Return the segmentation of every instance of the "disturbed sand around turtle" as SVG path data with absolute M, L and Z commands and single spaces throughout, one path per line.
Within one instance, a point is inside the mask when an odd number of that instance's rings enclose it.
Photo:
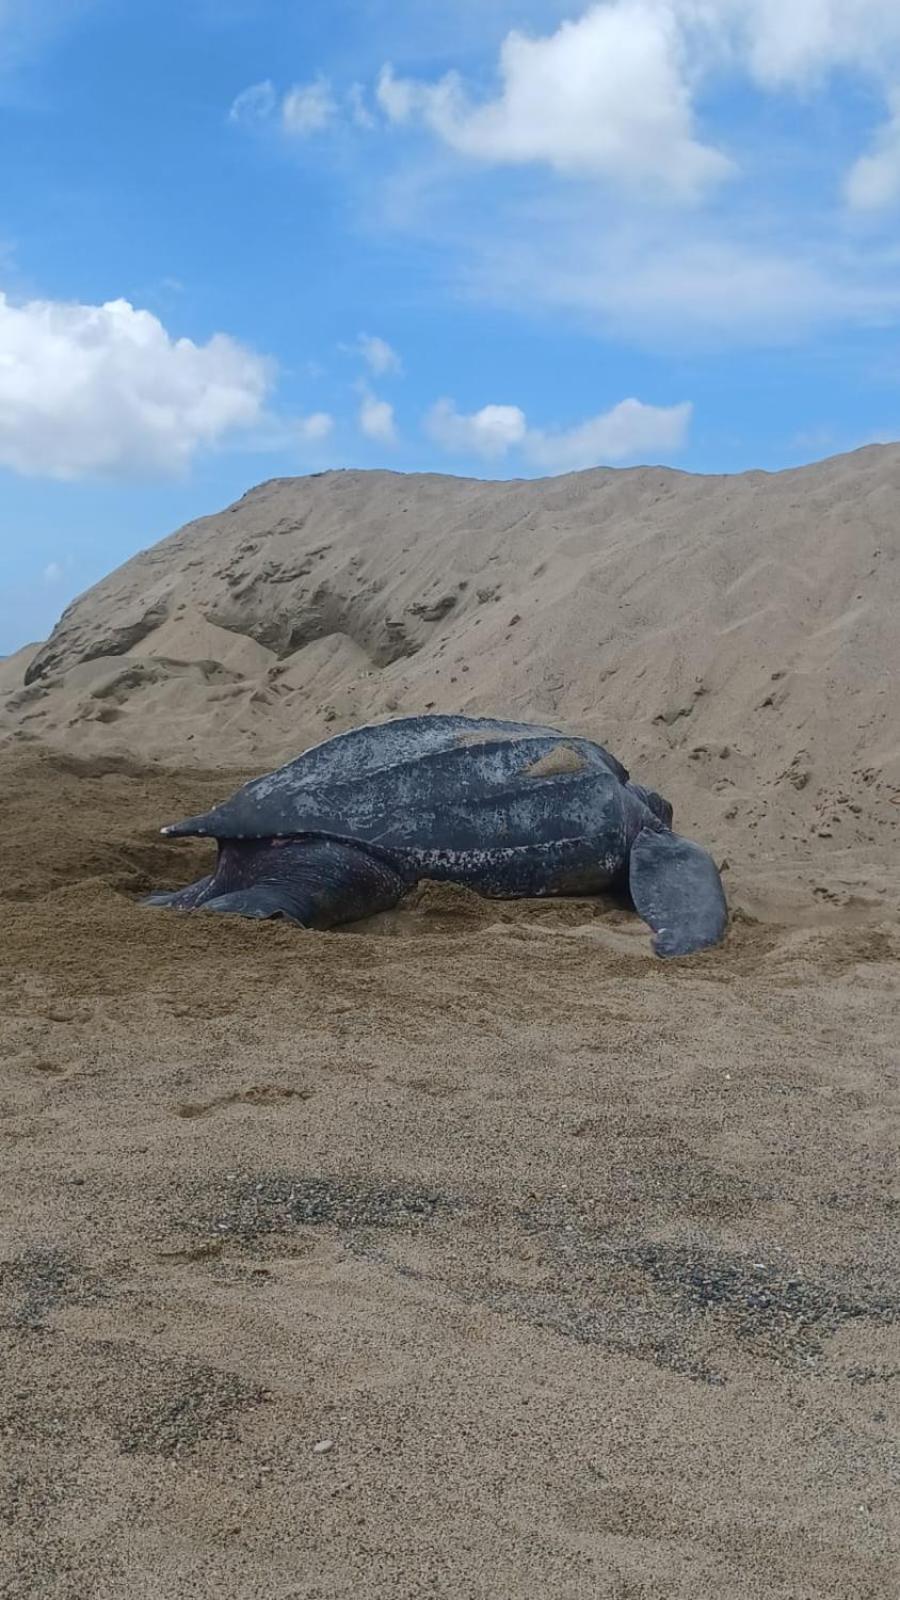
M 146 911 L 135 900 L 148 883 L 189 877 L 198 860 L 157 836 L 155 821 L 227 792 L 227 780 L 17 753 L 1 764 L 8 809 L 0 925 L 0 1132 L 5 1180 L 0 1256 L 2 1593 L 8 1597 L 385 1596 L 886 1596 L 896 1593 L 900 1319 L 896 1148 L 897 928 L 887 920 L 786 926 L 739 916 L 724 949 L 670 967 L 653 960 L 638 919 L 604 902 L 494 904 L 425 886 L 401 910 L 349 931 L 315 936 L 281 926 Z

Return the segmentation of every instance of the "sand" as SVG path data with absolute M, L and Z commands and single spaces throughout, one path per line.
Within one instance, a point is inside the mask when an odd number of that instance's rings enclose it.
M 893 1597 L 900 1586 L 900 1291 L 898 1287 L 897 534 L 900 453 L 886 448 L 774 478 L 700 480 L 648 470 L 507 486 L 348 473 L 261 487 L 229 512 L 156 547 L 77 604 L 45 647 L 0 665 L 0 1149 L 0 1595 L 77 1600 L 411 1596 L 715 1600 Z M 537 715 L 598 737 L 675 798 L 683 824 L 724 857 L 735 921 L 724 948 L 674 965 L 654 960 L 644 926 L 606 901 L 501 905 L 425 885 L 398 912 L 332 935 L 144 910 L 138 895 L 202 871 L 204 848 L 160 839 L 159 823 L 204 808 L 242 776 L 352 720 L 414 708 L 415 701 Z M 311 576 L 258 576 L 267 536 L 284 565 L 331 561 L 326 594 L 384 580 L 362 608 L 298 593 Z

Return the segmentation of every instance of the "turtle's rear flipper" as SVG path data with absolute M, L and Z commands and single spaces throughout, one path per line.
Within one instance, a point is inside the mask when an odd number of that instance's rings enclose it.
M 203 900 L 213 882 L 213 875 L 208 875 L 200 880 L 180 890 L 155 892 L 143 898 L 139 903 L 144 906 L 180 910 L 191 910 L 196 908 Z
M 717 943 L 723 938 L 727 924 L 727 907 L 718 869 L 709 854 L 696 844 L 668 831 L 657 831 L 647 828 L 639 834 L 630 852 L 629 887 L 636 910 L 656 935 L 653 944 L 654 951 L 661 957 L 684 956 Z
M 286 886 L 261 884 L 242 890 L 216 896 L 203 903 L 200 909 L 211 912 L 239 915 L 245 918 L 260 919 L 280 918 L 304 925 L 303 908 Z
M 256 919 L 283 918 L 306 928 L 322 929 L 364 918 L 395 906 L 407 886 L 397 871 L 381 856 L 344 841 L 320 837 L 280 841 L 230 842 L 224 846 L 215 878 L 215 892 L 201 904 L 204 911 L 228 913 Z

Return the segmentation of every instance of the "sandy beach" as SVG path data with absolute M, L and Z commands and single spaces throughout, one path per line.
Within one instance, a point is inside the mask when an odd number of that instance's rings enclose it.
M 44 651 L 1 666 L 0 1136 L 4 1177 L 0 1223 L 0 1595 L 58 1600 L 320 1600 L 334 1596 L 525 1600 L 889 1600 L 900 1588 L 900 1194 L 897 1153 L 900 920 L 897 911 L 896 547 L 891 489 L 900 453 L 886 450 L 767 481 L 825 555 L 820 569 L 785 557 L 810 605 L 802 614 L 749 541 L 766 483 L 726 479 L 705 526 L 723 542 L 720 607 L 697 588 L 704 555 L 697 509 L 713 483 L 676 474 L 582 474 L 613 485 L 501 486 L 536 507 L 517 558 L 488 520 L 476 544 L 417 518 L 418 544 L 462 598 L 448 607 L 382 534 L 377 551 L 353 530 L 322 561 L 381 560 L 388 577 L 363 614 L 370 629 L 406 615 L 405 649 L 388 661 L 346 606 L 336 627 L 334 572 L 322 597 L 293 602 L 302 634 L 260 637 L 270 578 L 252 583 L 266 551 L 246 553 L 245 633 L 217 600 L 209 553 L 226 569 L 230 550 L 181 534 L 82 600 Z M 551 715 L 598 738 L 673 795 L 680 814 L 724 863 L 734 922 L 724 947 L 676 964 L 655 960 L 643 924 L 608 901 L 494 903 L 426 884 L 392 914 L 330 934 L 143 909 L 141 893 L 196 877 L 208 854 L 159 837 L 159 825 L 218 800 L 240 779 L 358 717 L 459 700 L 460 708 Z M 530 572 L 564 496 L 582 531 L 559 537 L 525 599 L 508 574 Z M 323 541 L 305 500 L 280 548 L 301 567 Z M 663 497 L 641 545 L 616 541 L 651 491 Z M 573 592 L 587 593 L 593 633 L 562 625 Z M 596 516 L 597 495 L 619 499 L 609 527 Z M 142 592 L 144 634 L 136 638 L 132 589 Z M 476 598 L 496 580 L 503 602 Z

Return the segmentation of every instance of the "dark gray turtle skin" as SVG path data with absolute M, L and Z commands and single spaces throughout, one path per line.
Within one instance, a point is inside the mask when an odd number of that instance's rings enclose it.
M 718 870 L 706 850 L 672 832 L 672 806 L 658 794 L 631 781 L 625 768 L 599 744 L 543 726 L 458 715 L 426 715 L 361 727 L 327 740 L 270 774 L 251 781 L 211 812 L 162 828 L 167 837 L 199 836 L 217 840 L 219 857 L 213 874 L 179 892 L 151 896 L 147 904 L 288 920 L 307 928 L 324 929 L 387 910 L 423 878 L 458 883 L 491 898 L 588 895 L 617 887 L 627 890 L 634 908 L 655 933 L 653 948 L 660 957 L 683 956 L 720 942 L 727 926 L 727 908 Z

